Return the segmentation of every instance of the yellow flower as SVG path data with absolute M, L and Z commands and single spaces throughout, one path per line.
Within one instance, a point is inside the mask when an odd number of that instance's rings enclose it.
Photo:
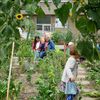
M 23 15 L 21 14 L 16 14 L 16 19 L 18 20 L 22 20 L 23 19 Z
M 72 13 L 71 11 L 69 14 L 69 15 L 71 18 L 73 14 Z

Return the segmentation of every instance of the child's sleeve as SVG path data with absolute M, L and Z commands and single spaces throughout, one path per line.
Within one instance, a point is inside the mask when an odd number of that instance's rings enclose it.
M 71 58 L 68 60 L 68 62 L 66 66 L 66 71 L 68 78 L 74 77 L 71 69 L 74 69 L 76 61 L 75 59 Z

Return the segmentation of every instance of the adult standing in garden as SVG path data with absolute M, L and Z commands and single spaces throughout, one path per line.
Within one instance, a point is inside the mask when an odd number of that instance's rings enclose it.
M 34 60 L 36 63 L 36 61 L 39 57 L 39 53 L 40 41 L 40 37 L 39 36 L 35 36 L 34 42 L 32 44 L 32 48 L 34 52 Z
M 64 89 L 63 87 L 63 91 L 66 95 L 67 93 L 67 97 L 66 100 L 73 100 L 77 93 L 77 87 L 75 83 L 76 77 L 77 77 L 78 67 L 77 59 L 79 58 L 79 54 L 74 50 L 72 51 L 70 51 L 70 56 L 67 61 L 63 72 L 61 80 L 62 82 L 61 81 L 61 86 L 65 87 Z

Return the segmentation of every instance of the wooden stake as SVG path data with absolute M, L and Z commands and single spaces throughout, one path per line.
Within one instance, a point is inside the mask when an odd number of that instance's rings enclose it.
M 14 45 L 15 43 L 13 41 L 12 45 L 12 49 L 10 62 L 9 74 L 8 78 L 7 91 L 7 95 L 6 100 L 10 99 L 9 98 L 9 91 L 10 85 L 11 73 L 12 65 L 13 57 L 14 49 Z
M 64 61 L 66 64 L 66 45 L 64 41 Z

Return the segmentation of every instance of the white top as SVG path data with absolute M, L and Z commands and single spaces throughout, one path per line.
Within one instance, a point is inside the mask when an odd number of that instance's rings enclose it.
M 40 41 L 36 43 L 36 50 L 39 49 L 40 45 Z
M 62 75 L 62 79 L 60 79 L 64 82 L 68 82 L 69 78 L 74 77 L 76 78 L 77 76 L 77 70 L 78 72 L 77 68 L 78 70 L 78 65 L 74 57 L 72 56 L 70 57 L 69 57 L 68 61 L 67 61 Z

